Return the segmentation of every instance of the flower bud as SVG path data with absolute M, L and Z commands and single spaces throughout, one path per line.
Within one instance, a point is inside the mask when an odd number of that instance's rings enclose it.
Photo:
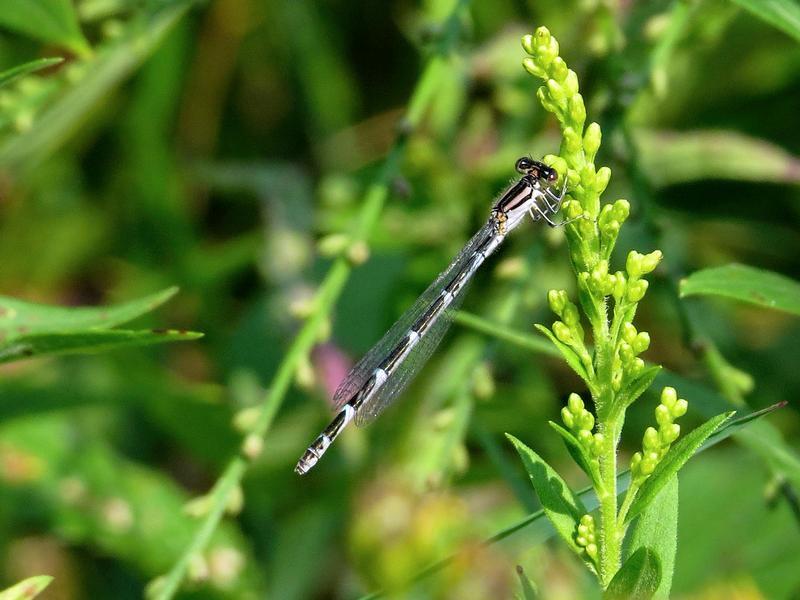
M 628 343 L 623 341 L 619 346 L 619 355 L 621 360 L 626 364 L 632 362 L 635 357 L 632 347 Z
M 526 53 L 533 55 L 535 54 L 535 45 L 536 43 L 534 37 L 530 34 L 525 34 L 521 40 L 522 46 Z
M 584 403 L 580 396 L 572 392 L 568 398 L 568 403 L 567 405 L 570 411 L 571 412 L 576 415 L 580 414 L 584 409 Z
M 635 279 L 641 276 L 642 272 L 642 261 L 643 255 L 633 250 L 629 252 L 626 261 L 626 271 L 631 279 Z
M 625 294 L 627 286 L 627 281 L 623 272 L 617 271 L 615 274 L 615 284 L 613 292 L 614 299 L 619 302 Z
M 590 449 L 592 453 L 595 457 L 599 456 L 602 452 L 604 441 L 604 435 L 601 433 L 594 433 L 592 443 Z
M 587 156 L 587 160 L 593 160 L 600 146 L 602 136 L 600 127 L 596 122 L 592 122 L 587 127 L 584 134 L 583 143 L 584 150 Z
M 671 423 L 673 418 L 668 408 L 662 404 L 659 404 L 655 410 L 655 415 L 657 423 L 661 426 L 666 425 Z
M 554 101 L 559 102 L 563 100 L 566 96 L 565 91 L 561 85 L 553 79 L 549 79 L 546 83 L 547 88 L 550 96 Z
M 579 84 L 577 75 L 572 69 L 567 69 L 566 75 L 563 79 L 562 84 L 565 91 L 567 97 L 571 97 L 578 93 L 579 89 Z
M 641 263 L 642 274 L 646 274 L 652 272 L 657 266 L 661 260 L 663 256 L 661 250 L 656 250 L 646 255 L 642 256 Z
M 556 56 L 551 63 L 549 68 L 551 76 L 554 79 L 558 82 L 561 83 L 565 82 L 568 73 L 568 69 L 566 63 L 560 56 Z
M 683 399 L 679 399 L 671 409 L 671 413 L 674 418 L 677 418 L 686 414 L 688 407 L 688 402 Z
M 680 425 L 672 423 L 673 424 L 666 425 L 661 428 L 659 435 L 663 445 L 667 447 L 679 437 L 680 433 Z
M 630 213 L 630 205 L 628 201 L 624 199 L 619 199 L 614 203 L 613 208 L 614 216 L 615 220 L 622 222 L 626 220 Z
M 633 340 L 631 343 L 633 349 L 636 354 L 640 354 L 648 349 L 650 344 L 650 335 L 646 332 L 640 332 Z
M 629 367 L 629 373 L 633 376 L 637 375 L 643 371 L 645 366 L 644 361 L 640 358 L 635 358 Z
M 552 328 L 553 332 L 557 339 L 563 343 L 568 344 L 572 342 L 572 337 L 570 328 L 567 325 L 560 321 L 554 321 Z
M 550 44 L 551 35 L 547 27 L 543 26 L 539 26 L 536 30 L 534 34 L 535 38 L 535 46 L 546 46 Z
M 522 64 L 526 71 L 539 78 L 543 79 L 547 77 L 546 71 L 537 63 L 535 59 L 529 57 L 523 58 Z
M 611 171 L 608 167 L 604 166 L 597 171 L 594 183 L 594 191 L 599 195 L 603 193 L 608 185 L 611 175 Z
M 580 169 L 580 176 L 582 184 L 588 189 L 593 187 L 595 180 L 596 176 L 595 167 L 593 163 L 587 163 Z
M 546 87 L 542 86 L 537 89 L 537 97 L 540 102 L 547 112 L 555 113 L 558 109 L 557 105 L 551 100 L 548 94 Z
M 577 437 L 579 441 L 582 446 L 587 447 L 591 444 L 592 440 L 592 436 L 591 432 L 585 429 L 579 429 L 577 432 Z
M 594 416 L 588 410 L 584 410 L 580 415 L 579 419 L 577 424 L 580 429 L 586 431 L 590 431 L 593 429 L 595 422 Z
M 580 151 L 581 147 L 581 140 L 579 136 L 572 127 L 565 127 L 562 133 L 566 150 L 570 153 L 574 154 Z
M 629 281 L 627 287 L 626 292 L 627 300 L 631 302 L 639 302 L 645 295 L 649 285 L 647 280 L 638 280 L 634 281 Z
M 623 326 L 622 331 L 622 339 L 630 344 L 633 342 L 637 334 L 637 330 L 633 324 L 629 322 L 625 322 Z
M 660 448 L 661 445 L 657 430 L 652 427 L 648 427 L 645 431 L 643 438 L 643 449 L 647 452 L 657 452 Z
M 557 315 L 561 316 L 568 301 L 566 291 L 562 290 L 550 290 L 548 293 L 548 300 L 551 310 Z
M 575 419 L 573 415 L 570 411 L 568 407 L 563 407 L 561 410 L 561 416 L 562 420 L 569 430 L 574 429 Z
M 664 387 L 660 399 L 660 403 L 670 409 L 676 404 L 677 400 L 677 393 L 674 387 Z
M 568 101 L 568 111 L 569 117 L 572 123 L 579 127 L 581 127 L 585 121 L 586 117 L 586 110 L 584 101 L 582 95 L 578 93 L 576 93 L 570 97 Z
M 580 317 L 576 306 L 569 301 L 565 306 L 562 317 L 563 321 L 570 327 L 574 328 L 579 325 Z

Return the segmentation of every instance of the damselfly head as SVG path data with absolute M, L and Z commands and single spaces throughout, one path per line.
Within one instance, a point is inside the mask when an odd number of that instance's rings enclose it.
M 539 161 L 533 160 L 529 155 L 518 159 L 515 166 L 516 170 L 523 175 L 530 175 L 537 179 L 544 181 L 550 184 L 558 180 L 558 174 L 556 170 Z

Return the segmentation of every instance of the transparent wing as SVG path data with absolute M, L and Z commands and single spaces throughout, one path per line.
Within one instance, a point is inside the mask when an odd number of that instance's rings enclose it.
M 411 327 L 421 316 L 432 302 L 439 296 L 454 274 L 459 272 L 472 257 L 476 249 L 486 242 L 495 233 L 492 223 L 486 223 L 469 241 L 452 262 L 420 296 L 380 340 L 353 368 L 336 391 L 333 401 L 336 409 L 341 409 L 366 382 L 392 349 L 406 336 Z M 374 420 L 411 381 L 439 343 L 450 321 L 448 315 L 459 302 L 467 286 L 465 283 L 461 288 L 448 309 L 439 317 L 378 391 L 361 406 L 356 416 L 356 425 L 363 425 Z

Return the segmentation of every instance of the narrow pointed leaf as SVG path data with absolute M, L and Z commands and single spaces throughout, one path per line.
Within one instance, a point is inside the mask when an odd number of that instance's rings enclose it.
M 678 476 L 673 476 L 651 503 L 641 514 L 635 522 L 629 534 L 629 539 L 626 550 L 626 560 L 641 548 L 652 548 L 659 557 L 661 568 L 661 575 L 660 582 L 653 596 L 658 600 L 667 600 L 669 597 L 674 569 L 677 544 L 677 529 L 679 498 Z
M 579 357 L 574 350 L 556 338 L 554 334 L 545 326 L 538 324 L 534 326 L 546 336 L 547 336 L 560 352 L 567 363 L 582 379 L 588 383 L 589 377 L 583 364 Z
M 727 412 L 712 418 L 676 442 L 658 464 L 653 472 L 644 483 L 638 493 L 627 515 L 626 522 L 628 522 L 640 513 L 658 494 L 661 490 L 712 433 L 717 429 L 735 413 Z
M 51 333 L 66 333 L 90 330 L 100 330 L 107 329 L 126 322 L 155 309 L 177 293 L 177 287 L 171 287 L 151 295 L 135 300 L 115 305 L 102 307 L 64 307 L 32 303 L 0 295 L 0 343 L 6 345 L 20 338 L 34 334 Z
M 595 461 L 592 459 L 578 440 L 572 433 L 553 421 L 549 421 L 550 426 L 561 436 L 564 441 L 568 451 L 574 460 L 589 477 L 595 482 L 599 482 L 599 472 Z
M 644 393 L 651 385 L 662 369 L 658 364 L 644 369 L 634 380 L 630 382 L 618 396 L 617 403 L 615 405 L 614 410 L 618 412 L 624 410 Z
M 545 513 L 552 523 L 557 532 L 564 540 L 577 554 L 581 555 L 583 551 L 574 540 L 574 535 L 579 519 L 587 512 L 583 504 L 555 470 L 537 454 L 514 436 L 507 434 L 508 438 L 518 451 Z
M 709 268 L 695 272 L 680 282 L 680 296 L 703 295 L 722 296 L 764 307 L 800 315 L 800 283 L 780 274 L 740 264 L 731 264 L 723 266 Z
M 523 569 L 519 564 L 516 569 L 522 590 L 522 594 L 521 596 L 522 600 L 535 600 L 539 597 L 537 588 L 533 582 L 528 578 Z
M 197 339 L 203 335 L 198 332 L 173 330 L 146 330 L 138 331 L 116 330 L 102 331 L 98 330 L 73 333 L 36 334 L 19 338 L 15 341 L 0 347 L 0 363 L 47 355 L 57 355 L 83 353 L 93 353 L 127 347 L 139 346 L 178 341 L 185 341 Z
M 28 62 L 6 70 L 0 73 L 0 87 L 6 85 L 19 78 L 31 73 L 63 62 L 63 58 L 59 57 L 54 57 L 50 58 L 43 58 Z
M 4 590 L 0 591 L 0 600 L 31 600 L 39 595 L 52 581 L 54 577 L 47 575 L 40 575 L 27 578 L 12 586 Z
M 800 41 L 800 5 L 794 0 L 732 0 L 737 4 L 749 12 L 754 16 L 793 37 L 795 40 Z
M 604 600 L 648 600 L 653 597 L 659 585 L 661 574 L 661 568 L 659 558 L 652 549 L 643 547 L 638 550 L 625 562 L 612 580 L 603 596 Z
M 87 55 L 92 51 L 81 31 L 76 13 L 71 0 L 3 0 L 0 4 L 0 26 L 46 42 L 58 44 L 68 48 L 79 55 Z

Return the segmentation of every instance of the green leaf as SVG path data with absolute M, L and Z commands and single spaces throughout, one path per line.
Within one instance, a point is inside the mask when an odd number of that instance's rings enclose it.
M 4 0 L 0 5 L 0 26 L 37 39 L 42 41 L 61 45 L 80 55 L 85 56 L 91 53 L 91 49 L 80 29 L 77 16 L 71 0 Z
M 557 339 L 553 333 L 546 327 L 537 323 L 535 327 L 546 336 L 547 336 L 560 352 L 567 363 L 582 379 L 588 383 L 590 379 L 582 362 L 574 350 Z
M 129 321 L 155 309 L 175 295 L 178 291 L 178 287 L 171 287 L 154 294 L 133 301 L 105 307 L 64 307 L 32 303 L 0 295 L 0 340 L 4 346 L 15 340 L 34 334 L 47 333 L 66 333 L 90 330 L 104 330 Z
M 737 264 L 731 264 L 697 271 L 681 281 L 680 292 L 682 297 L 693 295 L 713 295 L 726 297 L 765 307 L 800 315 L 800 283 L 782 275 L 753 267 Z
M 27 578 L 7 589 L 0 591 L 0 600 L 31 600 L 40 594 L 50 583 L 54 577 L 47 575 L 40 575 Z
M 645 369 L 635 378 L 619 393 L 617 402 L 615 403 L 614 410 L 618 412 L 623 411 L 646 391 L 651 385 L 660 372 L 662 367 L 658 365 L 652 366 Z
M 64 59 L 60 57 L 53 57 L 49 58 L 44 58 L 31 61 L 6 70 L 0 73 L 0 87 L 4 86 L 21 77 L 30 73 L 61 63 Z
M 109 92 L 122 81 L 145 60 L 186 12 L 198 0 L 175 0 L 169 3 L 151 3 L 158 8 L 148 9 L 148 14 L 134 20 L 119 39 L 109 44 L 102 52 L 80 63 L 82 76 L 73 81 L 56 102 L 51 105 L 35 119 L 31 128 L 17 135 L 11 136 L 0 148 L 0 166 L 3 172 L 15 180 L 31 172 L 44 159 L 68 139 L 81 125 L 83 120 L 95 110 L 98 104 L 109 97 Z M 30 0 L 14 0 L 16 4 Z
M 654 471 L 643 484 L 636 497 L 626 517 L 626 523 L 640 513 L 658 495 L 661 490 L 712 433 L 717 429 L 735 413 L 727 412 L 712 418 L 675 443 L 657 465 Z
M 558 533 L 575 553 L 582 556 L 584 550 L 576 544 L 574 536 L 580 518 L 587 512 L 583 504 L 555 470 L 530 448 L 510 434 L 506 435 L 518 452 L 542 505 L 544 511 Z
M 46 355 L 57 355 L 81 353 L 92 353 L 117 349 L 124 347 L 140 346 L 177 341 L 186 341 L 200 338 L 203 334 L 198 332 L 177 330 L 141 330 L 137 331 L 119 330 L 98 331 L 92 331 L 69 333 L 35 334 L 18 338 L 13 342 L 0 347 L 0 363 Z
M 800 5 L 794 0 L 732 0 L 737 4 L 758 18 L 793 37 L 795 40 L 800 41 Z
M 626 550 L 626 559 L 642 548 L 652 548 L 660 559 L 661 571 L 660 582 L 654 596 L 657 600 L 668 599 L 670 591 L 674 569 L 677 544 L 677 532 L 679 489 L 677 476 L 673 476 L 661 491 L 637 519 L 630 532 Z
M 516 571 L 519 578 L 522 590 L 522 600 L 536 600 L 539 596 L 536 585 L 528 578 L 521 566 L 517 564 Z
M 733 131 L 715 130 L 683 131 L 643 131 L 635 135 L 636 143 L 640 151 L 642 167 L 651 183 L 658 187 L 712 179 L 721 180 L 782 183 L 800 183 L 800 159 L 773 143 Z M 740 165 L 750 161 L 754 155 L 759 157 L 759 169 L 743 169 Z
M 648 600 L 653 597 L 659 585 L 661 577 L 661 568 L 659 558 L 652 549 L 643 547 L 638 549 L 622 566 L 610 583 L 602 598 L 612 600 Z
M 600 481 L 599 468 L 596 461 L 592 459 L 578 440 L 572 433 L 557 423 L 549 420 L 550 426 L 561 436 L 564 441 L 568 451 L 574 460 L 589 477 L 596 483 Z

